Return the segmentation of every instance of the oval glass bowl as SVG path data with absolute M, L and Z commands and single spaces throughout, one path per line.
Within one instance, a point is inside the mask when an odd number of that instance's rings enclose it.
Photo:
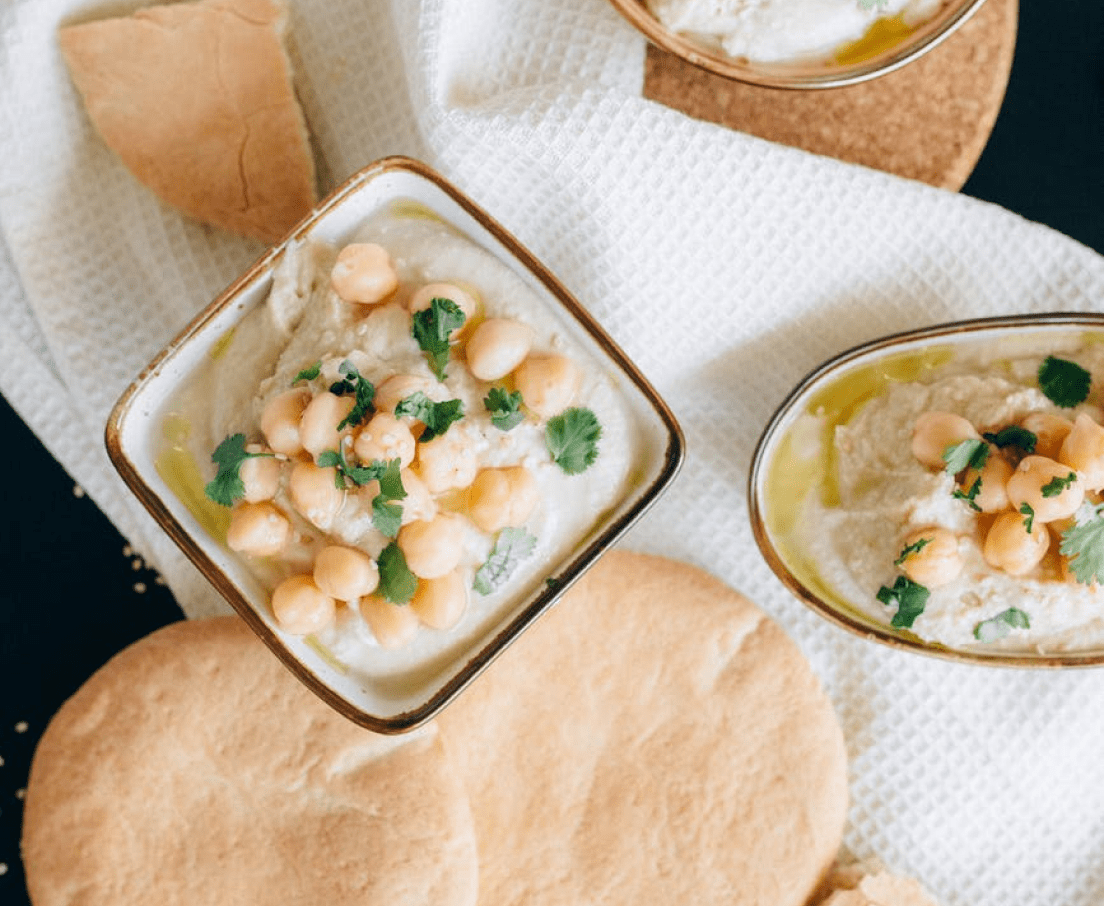
M 1022 667 L 1098 666 L 1104 663 L 1104 647 L 1047 652 L 990 647 L 950 648 L 889 625 L 889 612 L 882 623 L 820 573 L 813 553 L 794 528 L 809 494 L 823 491 L 831 473 L 831 455 L 826 455 L 834 426 L 846 423 L 863 403 L 884 393 L 890 383 L 919 379 L 931 369 L 952 361 L 977 361 L 994 364 L 1005 358 L 1045 355 L 1056 344 L 1075 340 L 1084 345 L 1104 343 L 1104 314 L 1049 314 L 1016 316 L 957 322 L 887 337 L 850 349 L 820 366 L 798 384 L 772 417 L 758 441 L 749 476 L 749 512 L 756 541 L 768 564 L 785 585 L 811 609 L 849 632 L 903 650 L 970 663 Z M 807 417 L 819 415 L 815 428 Z M 874 601 L 876 589 L 871 589 L 869 601 Z
M 934 17 L 901 34 L 880 38 L 873 33 L 838 50 L 835 56 L 826 59 L 771 63 L 757 62 L 731 57 L 706 37 L 697 38 L 668 29 L 650 12 L 643 0 L 611 0 L 614 6 L 655 45 L 695 66 L 719 76 L 762 87 L 789 89 L 816 89 L 841 87 L 862 82 L 891 72 L 916 59 L 935 47 L 974 14 L 985 0 L 949 0 Z
M 673 415 L 639 371 L 576 299 L 530 252 L 463 194 L 423 164 L 405 157 L 382 159 L 355 174 L 327 198 L 285 240 L 267 253 L 213 302 L 143 371 L 115 406 L 106 429 L 107 450 L 120 474 L 153 516 L 259 636 L 308 687 L 350 719 L 377 732 L 402 732 L 431 718 L 562 595 L 567 588 L 650 507 L 675 477 L 684 456 L 683 437 Z M 285 634 L 272 616 L 267 590 L 225 542 L 227 515 L 203 496 L 203 482 L 213 476 L 213 466 L 189 459 L 183 464 L 164 460 L 169 436 L 175 431 L 173 403 L 209 360 L 225 355 L 239 323 L 266 301 L 285 248 L 304 239 L 340 245 L 351 241 L 362 224 L 382 210 L 399 210 L 442 222 L 499 260 L 531 289 L 545 316 L 569 336 L 614 383 L 624 400 L 639 449 L 622 495 L 601 512 L 565 554 L 498 608 L 482 615 L 462 639 L 449 639 L 443 651 L 397 676 L 382 668 L 372 675 L 338 662 L 314 638 Z

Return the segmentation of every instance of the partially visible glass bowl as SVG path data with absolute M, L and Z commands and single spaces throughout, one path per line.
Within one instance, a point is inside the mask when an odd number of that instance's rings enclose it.
M 710 38 L 679 33 L 664 26 L 648 8 L 643 0 L 611 0 L 614 6 L 656 46 L 690 63 L 716 75 L 763 87 L 787 89 L 813 89 L 841 87 L 858 83 L 889 73 L 918 58 L 939 44 L 975 13 L 985 0 L 950 0 L 931 18 L 910 29 L 894 29 L 883 38 L 871 36 L 840 48 L 833 57 L 819 60 L 803 60 L 790 63 L 762 63 L 732 57 Z

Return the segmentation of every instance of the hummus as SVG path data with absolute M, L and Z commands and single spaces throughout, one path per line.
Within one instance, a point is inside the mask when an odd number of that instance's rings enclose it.
M 286 248 L 266 303 L 244 319 L 204 372 L 174 404 L 173 419 L 186 419 L 192 428 L 188 442 L 200 463 L 218 449 L 219 474 L 207 489 L 216 497 L 238 477 L 226 539 L 271 598 L 274 626 L 307 638 L 333 662 L 368 679 L 436 669 L 467 643 L 494 630 L 517 602 L 538 588 L 624 494 L 641 449 L 628 404 L 603 366 L 551 308 L 511 269 L 426 211 L 397 209 L 375 216 L 345 250 L 301 242 Z M 451 310 L 461 323 L 445 326 Z
M 885 33 L 885 43 L 892 43 L 937 13 L 947 0 L 757 0 L 646 0 L 648 7 L 661 23 L 671 30 L 720 47 L 728 56 L 760 63 L 781 63 L 827 59 L 865 37 L 878 38 L 872 31 L 876 26 Z
M 962 358 L 912 365 L 917 379 L 887 380 L 869 397 L 837 409 L 823 401 L 796 421 L 791 436 L 829 464 L 818 492 L 807 495 L 793 529 L 823 582 L 870 617 L 909 630 L 923 639 L 955 648 L 996 648 L 1050 652 L 1090 648 L 1104 642 L 1104 597 L 1090 577 L 1071 575 L 1071 566 L 1088 567 L 1103 541 L 1074 545 L 1086 558 L 1080 562 L 1066 550 L 1070 530 L 1102 518 L 1098 508 L 1103 482 L 1093 466 L 1063 439 L 1072 427 L 1095 438 L 1101 421 L 1100 398 L 1094 391 L 1083 403 L 1062 409 L 1041 390 L 1038 374 L 1046 353 L 983 361 Z M 973 426 L 975 441 L 939 444 L 936 463 L 922 461 L 915 450 L 930 412 Z M 1073 339 L 1047 351 L 1096 375 L 1104 374 L 1104 345 L 1081 345 Z M 1024 544 L 1011 559 L 1003 557 L 997 524 L 1004 522 Z M 986 464 L 980 472 L 948 457 L 956 446 L 962 455 L 978 452 Z M 1020 488 L 1041 464 L 1048 470 L 1034 487 L 1038 494 L 1027 503 Z M 924 588 L 920 598 L 907 598 L 913 583 Z

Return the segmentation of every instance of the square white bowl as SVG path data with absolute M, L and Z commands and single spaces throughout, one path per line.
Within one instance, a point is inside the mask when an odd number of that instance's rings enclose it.
M 538 260 L 480 208 L 423 163 L 395 156 L 373 163 L 355 174 L 327 198 L 279 244 L 264 255 L 194 319 L 138 377 L 117 402 L 104 433 L 110 458 L 128 485 L 164 529 L 275 654 L 313 691 L 350 719 L 374 731 L 390 733 L 410 730 L 435 715 L 568 589 L 571 584 L 650 507 L 677 474 L 685 454 L 682 432 L 666 404 L 589 313 Z M 274 270 L 288 244 L 307 239 L 338 245 L 350 241 L 365 220 L 398 202 L 422 205 L 507 266 L 554 312 L 573 336 L 617 380 L 639 440 L 639 461 L 634 462 L 626 493 L 604 512 L 561 562 L 551 565 L 545 581 L 503 606 L 483 632 L 412 682 L 373 681 L 336 663 L 311 638 L 287 634 L 278 627 L 268 604 L 269 593 L 234 552 L 208 528 L 157 467 L 164 445 L 164 421 L 172 399 L 248 313 L 264 303 L 272 286 Z

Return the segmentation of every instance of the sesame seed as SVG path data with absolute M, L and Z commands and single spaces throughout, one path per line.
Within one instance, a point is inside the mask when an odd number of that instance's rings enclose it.
M 133 585 L 133 589 L 136 593 L 140 594 L 144 593 L 147 589 L 146 584 L 142 582 L 138 582 Z
M 132 556 L 134 552 L 132 547 L 129 545 L 125 545 L 122 550 L 123 556 L 128 558 Z
M 131 561 L 131 567 L 133 571 L 138 571 L 142 568 L 143 564 L 141 558 L 137 558 Z
M 154 580 L 157 585 L 162 586 L 167 585 L 165 580 L 162 575 L 157 575 Z
M 15 797 L 19 800 L 24 800 L 26 795 L 26 788 L 20 788 L 15 791 Z
M 0 876 L 5 875 L 8 871 L 8 866 L 4 863 L 0 863 Z
M 80 485 L 74 485 L 73 489 L 73 493 L 74 497 L 79 498 L 83 498 L 86 492 L 84 490 Z
M 28 723 L 25 721 L 20 721 L 15 724 L 14 728 L 15 732 L 22 734 L 28 730 Z

